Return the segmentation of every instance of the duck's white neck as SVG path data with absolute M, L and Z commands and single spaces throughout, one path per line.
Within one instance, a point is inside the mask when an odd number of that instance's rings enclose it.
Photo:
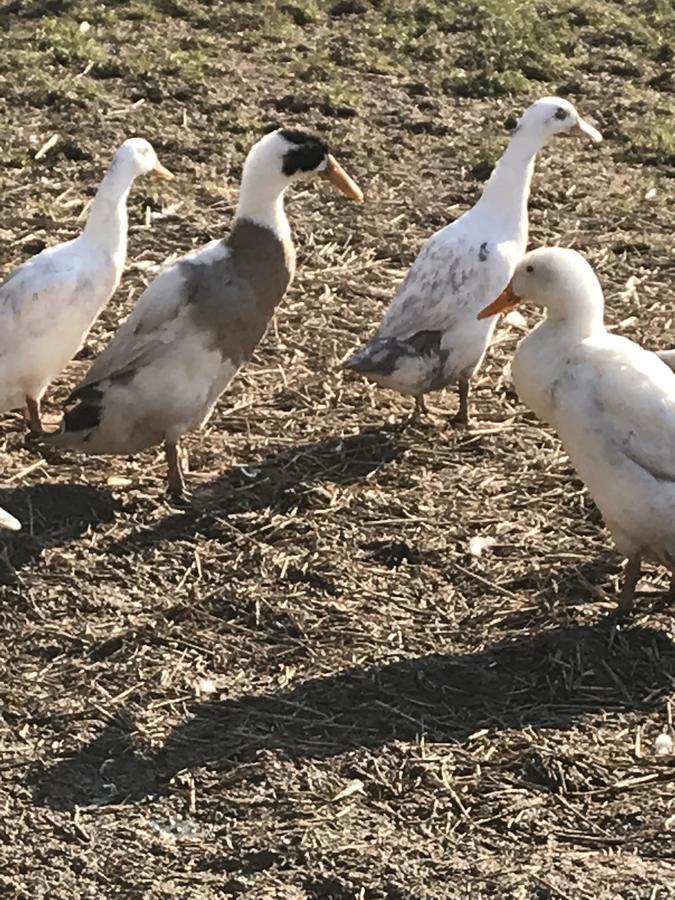
M 270 173 L 269 168 L 256 165 L 255 160 L 247 159 L 244 165 L 239 200 L 234 220 L 246 219 L 271 230 L 281 240 L 290 239 L 290 227 L 284 208 L 284 193 L 289 181 L 280 174 Z
M 527 210 L 530 188 L 536 155 L 546 140 L 533 136 L 531 132 L 518 130 L 512 137 L 510 142 L 491 175 L 475 208 L 483 214 L 487 214 L 508 225 L 520 226 L 524 231 L 523 239 L 527 239 Z
M 129 190 L 137 174 L 132 167 L 114 159 L 99 187 L 89 212 L 83 234 L 87 240 L 113 253 L 122 252 L 125 256 L 128 225 L 127 208 L 126 204 Z
M 558 298 L 554 304 L 546 308 L 546 317 L 545 321 L 548 327 L 554 329 L 568 342 L 577 342 L 590 337 L 606 334 L 606 327 L 604 323 L 604 303 L 603 294 L 599 284 L 587 285 L 577 285 L 571 284 L 566 292 L 564 297 Z

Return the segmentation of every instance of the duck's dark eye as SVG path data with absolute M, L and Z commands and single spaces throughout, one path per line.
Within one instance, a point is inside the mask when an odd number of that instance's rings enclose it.
M 567 110 L 559 106 L 555 112 L 554 117 L 559 120 L 563 120 L 567 118 L 568 114 Z
M 526 265 L 526 271 L 529 273 L 533 272 L 533 267 L 532 265 L 528 265 L 527 267 Z

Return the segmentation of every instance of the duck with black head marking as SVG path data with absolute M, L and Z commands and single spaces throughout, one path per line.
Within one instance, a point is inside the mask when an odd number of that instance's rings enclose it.
M 239 201 L 230 235 L 189 253 L 164 270 L 147 287 L 132 312 L 68 400 L 60 432 L 45 439 L 53 445 L 74 447 L 93 454 L 131 454 L 163 443 L 167 454 L 169 491 L 176 497 L 185 493 L 178 447 L 182 436 L 202 426 L 212 414 L 215 404 L 242 365 L 250 358 L 294 276 L 295 254 L 284 206 L 284 193 L 291 184 L 321 177 L 350 199 L 363 200 L 362 192 L 331 154 L 325 141 L 299 130 L 279 129 L 264 136 L 251 148 L 243 167 Z
M 378 329 L 369 342 L 346 361 L 344 366 L 378 385 L 416 398 L 416 412 L 424 411 L 424 395 L 458 383 L 460 400 L 459 409 L 452 422 L 466 426 L 469 420 L 469 383 L 487 350 L 495 324 L 475 319 L 482 305 L 506 286 L 526 248 L 528 233 L 528 199 L 536 154 L 556 134 L 577 133 L 597 143 L 603 139 L 597 130 L 580 116 L 572 104 L 557 97 L 544 97 L 525 110 L 508 145 L 474 207 L 428 239 L 391 302 Z

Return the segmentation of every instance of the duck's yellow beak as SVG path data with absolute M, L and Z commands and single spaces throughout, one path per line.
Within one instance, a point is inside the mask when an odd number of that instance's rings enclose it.
M 502 313 L 508 312 L 521 302 L 521 298 L 515 294 L 511 283 L 509 283 L 502 293 L 492 302 L 478 313 L 477 318 L 484 319 Z
M 150 174 L 155 177 L 165 180 L 174 180 L 175 178 L 174 174 L 169 170 L 165 167 L 158 161 L 155 166 L 151 171 Z
M 593 126 L 583 118 L 579 117 L 573 129 L 575 133 L 588 138 L 594 143 L 601 143 L 603 140 L 602 134 Z
M 341 192 L 344 196 L 357 201 L 363 201 L 363 192 L 353 180 L 334 158 L 330 153 L 327 157 L 327 164 L 325 169 L 318 173 L 321 178 L 329 182 Z

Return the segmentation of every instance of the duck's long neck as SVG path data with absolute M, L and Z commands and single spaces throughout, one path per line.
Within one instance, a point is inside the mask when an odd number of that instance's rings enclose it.
M 536 154 L 543 144 L 524 133 L 516 132 L 496 166 L 483 191 L 482 195 L 475 208 L 485 214 L 493 215 L 507 226 L 520 227 L 523 241 L 527 239 L 528 201 Z
M 555 330 L 559 340 L 563 339 L 566 343 L 575 344 L 588 338 L 603 335 L 607 330 L 604 321 L 604 300 L 602 290 L 599 284 L 589 285 L 580 284 L 575 289 L 575 285 L 570 285 L 565 297 L 564 303 L 559 303 L 554 307 L 547 308 L 545 321 L 548 327 Z
M 131 169 L 114 160 L 99 187 L 89 212 L 83 234 L 89 241 L 115 254 L 121 253 L 125 257 L 128 226 L 127 207 L 127 196 L 136 174 Z
M 263 227 L 269 228 L 282 242 L 291 238 L 290 226 L 284 208 L 284 192 L 289 182 L 280 175 L 271 175 L 269 171 L 262 171 L 247 160 L 243 172 L 239 200 L 234 220 L 247 220 Z

